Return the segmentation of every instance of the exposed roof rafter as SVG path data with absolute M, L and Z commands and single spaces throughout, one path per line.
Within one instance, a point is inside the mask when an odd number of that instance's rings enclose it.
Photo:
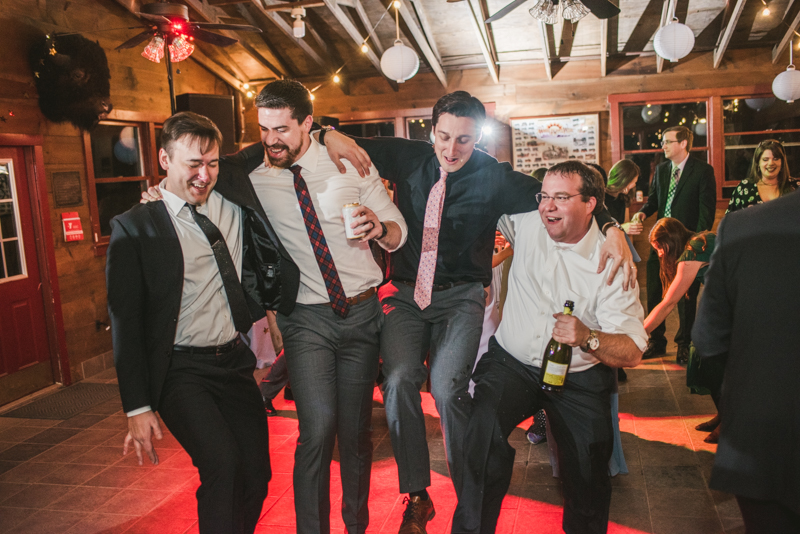
M 486 5 L 486 0 L 475 0 L 479 3 L 480 11 L 480 19 L 471 0 L 467 0 L 471 14 L 470 21 L 477 35 L 479 45 L 485 60 L 491 77 L 495 84 L 499 84 L 499 70 L 494 43 L 491 34 L 486 33 L 492 29 L 484 22 L 488 17 L 488 9 Z
M 776 64 L 780 56 L 786 49 L 787 45 L 791 45 L 794 36 L 800 22 L 800 10 L 797 14 L 779 43 L 775 45 L 772 51 L 772 63 Z
M 746 0 L 738 0 L 733 10 L 726 26 L 723 30 L 713 55 L 713 68 L 716 69 L 720 66 L 723 57 L 726 51 L 743 10 L 745 6 Z
M 541 39 L 541 43 L 543 56 L 543 62 L 548 80 L 552 80 L 553 78 L 551 59 L 553 54 L 550 48 L 550 40 L 548 37 L 548 28 L 552 30 L 550 26 L 541 21 L 538 20 Z

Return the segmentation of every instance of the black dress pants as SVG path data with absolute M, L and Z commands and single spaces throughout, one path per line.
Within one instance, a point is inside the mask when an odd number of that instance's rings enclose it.
M 691 332 L 695 320 L 697 307 L 697 300 L 701 284 L 699 280 L 695 280 L 690 287 L 685 296 L 680 299 L 677 306 L 679 318 L 679 327 L 674 339 L 677 345 L 688 347 L 691 343 Z M 662 300 L 662 284 L 660 278 L 660 266 L 657 253 L 652 247 L 647 263 L 647 305 L 649 314 Z M 658 346 L 666 348 L 667 342 L 665 334 L 666 326 L 664 321 L 657 326 L 650 334 L 650 341 Z
M 170 368 L 163 389 L 159 412 L 168 429 L 188 453 L 199 472 L 201 484 L 196 493 L 198 504 L 199 529 L 202 534 L 250 534 L 255 530 L 267 492 L 271 473 L 269 457 L 268 427 L 262 399 L 253 375 L 256 359 L 251 350 L 243 343 L 225 355 L 199 355 L 173 351 Z
M 606 533 L 612 490 L 607 466 L 613 449 L 613 434 L 610 406 L 610 395 L 615 383 L 614 370 L 600 363 L 585 371 L 569 374 L 563 392 L 554 393 L 541 391 L 539 379 L 540 369 L 523 364 L 504 350 L 493 337 L 489 344 L 489 350 L 478 363 L 473 378 L 476 385 L 472 413 L 464 442 L 466 465 L 460 497 L 453 519 L 452 534 L 494 534 L 504 497 L 510 485 L 514 463 L 515 449 L 508 444 L 508 436 L 519 423 L 544 407 L 557 443 L 564 497 L 563 530 L 569 534 Z M 536 531 L 536 524 L 530 524 L 531 531 Z

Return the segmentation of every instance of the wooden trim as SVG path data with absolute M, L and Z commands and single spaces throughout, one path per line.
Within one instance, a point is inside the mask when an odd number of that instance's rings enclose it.
M 16 134 L 0 133 L 0 145 L 11 146 L 39 146 L 43 145 L 43 136 L 39 135 Z
M 95 255 L 100 256 L 105 254 L 105 249 L 102 254 L 98 254 L 97 246 L 101 243 L 102 239 L 99 220 L 99 213 L 97 207 L 97 202 L 94 171 L 91 147 L 91 138 L 89 132 L 83 131 L 84 158 L 87 180 L 87 194 L 89 202 L 91 237 L 95 250 Z
M 106 123 L 115 121 L 122 121 L 127 123 L 132 122 L 147 122 L 162 123 L 169 118 L 168 114 L 154 112 L 138 111 L 122 110 L 114 109 L 109 114 L 107 120 L 100 121 Z

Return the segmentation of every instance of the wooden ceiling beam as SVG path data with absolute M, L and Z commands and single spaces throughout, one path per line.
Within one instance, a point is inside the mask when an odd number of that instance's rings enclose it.
M 478 43 L 492 79 L 495 84 L 499 84 L 499 69 L 496 57 L 492 54 L 493 49 L 488 42 L 485 30 L 482 26 L 487 26 L 482 21 L 488 18 L 482 13 L 480 19 L 471 0 L 466 0 L 469 6 L 470 14 L 469 20 L 477 35 Z M 482 1 L 485 6 L 485 0 L 476 0 L 480 3 Z
M 321 0 L 302 0 L 300 1 L 283 3 L 264 6 L 264 11 L 289 11 L 296 7 L 304 7 L 308 8 L 313 7 L 321 7 L 325 5 Z
M 495 40 L 494 41 L 493 29 L 491 25 L 484 22 L 490 16 L 487 3 L 487 0 L 478 0 L 480 11 L 479 28 L 482 25 L 483 32 L 482 33 L 488 47 L 491 58 L 490 72 L 494 71 L 493 78 L 495 83 L 499 83 L 499 60 Z
M 258 0 L 251 0 L 252 4 L 256 6 L 260 12 L 264 15 L 280 29 L 283 33 L 303 50 L 309 57 L 326 70 L 333 72 L 337 67 L 332 67 L 312 48 L 302 39 L 298 39 L 294 37 L 292 27 L 275 11 L 266 11 Z
M 659 28 L 656 32 L 671 22 L 674 16 L 676 5 L 676 0 L 664 0 Z M 661 73 L 663 70 L 664 62 L 664 58 L 657 54 L 657 73 Z
M 364 28 L 366 28 L 371 42 L 378 54 L 383 55 L 384 49 L 383 45 L 375 32 L 374 27 L 367 14 L 360 0 L 354 0 L 354 8 Z
M 431 68 L 443 87 L 447 88 L 447 78 L 440 61 L 430 45 L 427 35 L 422 30 L 418 24 L 417 20 L 407 5 L 408 0 L 402 0 L 400 6 L 400 14 L 408 28 Z
M 552 80 L 553 78 L 551 59 L 552 55 L 549 42 L 548 35 L 547 24 L 541 21 L 537 21 L 539 26 L 543 58 L 543 62 L 548 80 Z
M 427 36 L 432 36 L 434 33 L 424 9 L 424 7 L 421 0 L 411 0 L 414 11 L 422 27 L 423 33 Z M 438 48 L 434 39 L 426 39 L 431 49 L 439 64 L 441 64 L 442 60 Z
M 600 38 L 600 76 L 604 78 L 607 74 L 608 39 L 608 19 L 601 19 Z
M 274 72 L 279 73 L 280 77 L 284 78 L 288 76 L 294 76 L 294 71 L 290 68 L 285 63 L 269 41 L 267 40 L 266 36 L 263 32 L 258 34 L 263 44 L 273 57 L 276 64 L 273 66 L 268 68 Z M 249 24 L 257 27 L 261 27 L 257 20 L 248 9 L 246 5 L 240 4 L 236 6 L 239 13 Z M 259 54 L 266 63 L 272 65 L 263 55 Z
M 738 22 L 746 3 L 746 0 L 738 0 L 733 10 L 726 26 L 723 30 L 713 55 L 713 68 L 716 69 L 720 66 L 722 59 L 726 51 Z
M 799 10 L 794 19 L 780 41 L 775 45 L 772 51 L 772 63 L 776 64 L 779 58 L 786 49 L 787 45 L 791 46 L 792 41 L 795 35 L 795 32 L 800 24 L 800 12 Z

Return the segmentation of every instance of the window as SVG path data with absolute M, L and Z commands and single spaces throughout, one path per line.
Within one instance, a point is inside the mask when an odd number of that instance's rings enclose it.
M 725 167 L 723 194 L 728 199 L 740 180 L 747 178 L 755 149 L 760 142 L 767 139 L 776 139 L 783 145 L 787 158 L 786 163 L 791 174 L 797 175 L 797 171 L 800 167 L 800 117 L 794 105 L 772 97 L 764 98 L 732 98 L 723 100 Z
M 432 128 L 430 119 L 420 118 L 406 118 L 406 130 L 408 133 L 407 138 L 415 140 L 420 140 L 432 142 Z
M 640 167 L 640 175 L 636 189 L 648 192 L 651 179 L 657 165 L 664 161 L 664 155 L 661 145 L 662 132 L 672 126 L 687 126 L 694 134 L 691 156 L 708 162 L 706 101 L 691 102 L 634 104 L 622 106 L 623 142 L 623 157 L 634 161 Z
M 112 218 L 126 211 L 138 203 L 142 192 L 152 185 L 156 185 L 165 174 L 157 162 L 157 149 L 160 145 L 160 137 L 161 127 L 149 122 L 103 121 L 93 131 L 84 134 L 89 192 L 92 232 L 97 254 L 103 254 L 108 243 L 111 231 L 110 222 Z
M 0 260 L 0 283 L 13 278 L 24 278 L 27 274 L 21 239 L 18 231 L 20 224 L 18 209 L 14 195 L 15 189 L 13 164 L 12 160 L 0 160 Z
M 394 121 L 380 121 L 376 122 L 364 122 L 342 123 L 337 129 L 346 134 L 359 137 L 379 137 L 394 136 L 395 132 Z

